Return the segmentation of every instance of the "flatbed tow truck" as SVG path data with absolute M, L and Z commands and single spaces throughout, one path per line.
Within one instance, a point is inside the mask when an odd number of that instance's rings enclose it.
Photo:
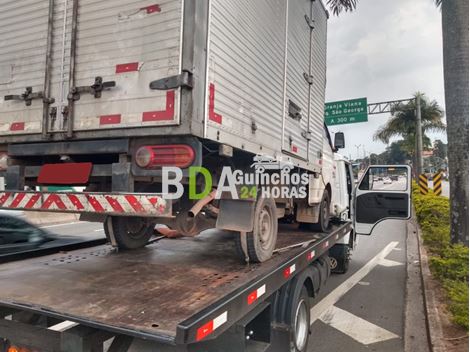
M 144 248 L 128 252 L 94 242 L 90 248 L 68 249 L 52 254 L 31 258 L 24 254 L 0 265 L 0 352 L 56 352 L 199 351 L 306 351 L 310 327 L 310 310 L 319 291 L 330 275 L 330 256 L 338 260 L 349 259 L 349 251 L 337 250 L 347 245 L 351 248 L 355 233 L 370 234 L 377 223 L 387 218 L 408 219 L 410 214 L 410 167 L 371 166 L 360 181 L 351 202 L 351 219 L 338 220 L 324 233 L 303 229 L 296 224 L 280 224 L 276 248 L 271 259 L 262 263 L 244 263 L 235 252 L 234 243 L 229 239 L 237 233 L 209 230 L 198 237 L 175 239 L 158 238 Z M 385 170 L 402 171 L 405 175 L 397 185 L 398 189 L 375 187 L 374 175 Z
M 0 292 L 0 336 L 8 336 L 12 343 L 41 351 L 102 351 L 104 341 L 114 338 L 108 352 L 124 351 L 132 345 L 133 340 L 145 340 L 157 350 L 155 346 L 167 345 L 175 350 L 228 351 L 247 351 L 262 350 L 283 351 L 291 349 L 290 310 L 302 296 L 301 290 L 305 283 L 309 296 L 313 297 L 328 278 L 330 271 L 326 255 L 329 249 L 352 229 L 351 221 L 333 225 L 328 233 L 313 233 L 296 229 L 290 223 L 281 226 L 276 254 L 273 259 L 261 264 L 242 264 L 226 237 L 233 234 L 209 232 L 196 239 L 163 239 L 137 251 L 120 253 L 107 244 L 99 246 L 6 263 L 0 265 L 0 281 L 2 285 Z

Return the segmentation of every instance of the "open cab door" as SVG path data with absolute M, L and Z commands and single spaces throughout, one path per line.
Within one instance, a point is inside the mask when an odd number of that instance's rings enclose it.
M 373 165 L 369 167 L 360 179 L 355 192 L 355 229 L 357 234 L 366 235 L 370 235 L 374 227 L 380 222 L 387 219 L 409 219 L 411 216 L 411 169 L 408 165 L 378 166 Z

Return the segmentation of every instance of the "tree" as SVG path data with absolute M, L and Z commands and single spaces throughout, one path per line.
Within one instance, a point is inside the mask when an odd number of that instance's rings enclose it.
M 409 157 L 409 153 L 405 147 L 405 141 L 401 140 L 402 141 L 398 141 L 391 143 L 389 147 L 387 147 L 388 156 L 388 160 L 387 163 L 394 164 L 404 164 Z
M 415 153 L 416 147 L 416 101 L 412 101 L 408 103 L 400 103 L 392 107 L 391 114 L 392 115 L 384 126 L 380 127 L 374 136 L 374 140 L 379 140 L 384 143 L 388 144 L 393 137 L 403 137 L 400 145 L 400 149 L 406 152 L 415 159 L 417 154 Z M 445 131 L 445 125 L 442 120 L 444 114 L 442 109 L 435 100 L 429 101 L 423 93 L 416 93 L 414 97 L 421 96 L 421 112 L 423 135 L 423 146 L 427 148 L 431 147 L 431 141 L 425 132 L 438 131 Z
M 440 140 L 435 140 L 434 143 L 434 156 L 438 157 L 442 159 L 448 158 L 447 157 L 447 145 Z
M 436 5 L 442 9 L 443 50 L 445 95 L 446 109 L 449 160 L 451 237 L 451 243 L 464 243 L 468 248 L 469 242 L 469 202 L 468 198 L 469 184 L 469 161 L 468 157 L 469 143 L 469 22 L 469 0 L 435 0 Z M 352 11 L 356 8 L 357 0 L 328 0 L 327 3 L 335 15 L 339 15 L 343 11 Z
M 469 0 L 442 0 L 437 3 L 441 3 L 442 17 L 443 43 L 444 75 L 446 114 L 447 121 L 449 181 L 450 185 L 451 243 L 464 243 L 467 247 L 469 243 L 469 154 L 469 38 Z

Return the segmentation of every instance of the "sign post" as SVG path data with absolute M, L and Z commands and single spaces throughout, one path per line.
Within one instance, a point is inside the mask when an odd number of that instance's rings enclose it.
M 331 102 L 325 104 L 325 121 L 328 126 L 364 122 L 368 122 L 368 107 L 367 98 L 360 98 L 356 99 L 341 101 Z

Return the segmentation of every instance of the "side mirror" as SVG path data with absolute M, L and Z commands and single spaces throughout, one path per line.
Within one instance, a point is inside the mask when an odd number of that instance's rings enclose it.
M 345 148 L 345 137 L 343 132 L 337 132 L 335 135 L 334 141 L 334 145 L 335 149 L 341 149 Z

